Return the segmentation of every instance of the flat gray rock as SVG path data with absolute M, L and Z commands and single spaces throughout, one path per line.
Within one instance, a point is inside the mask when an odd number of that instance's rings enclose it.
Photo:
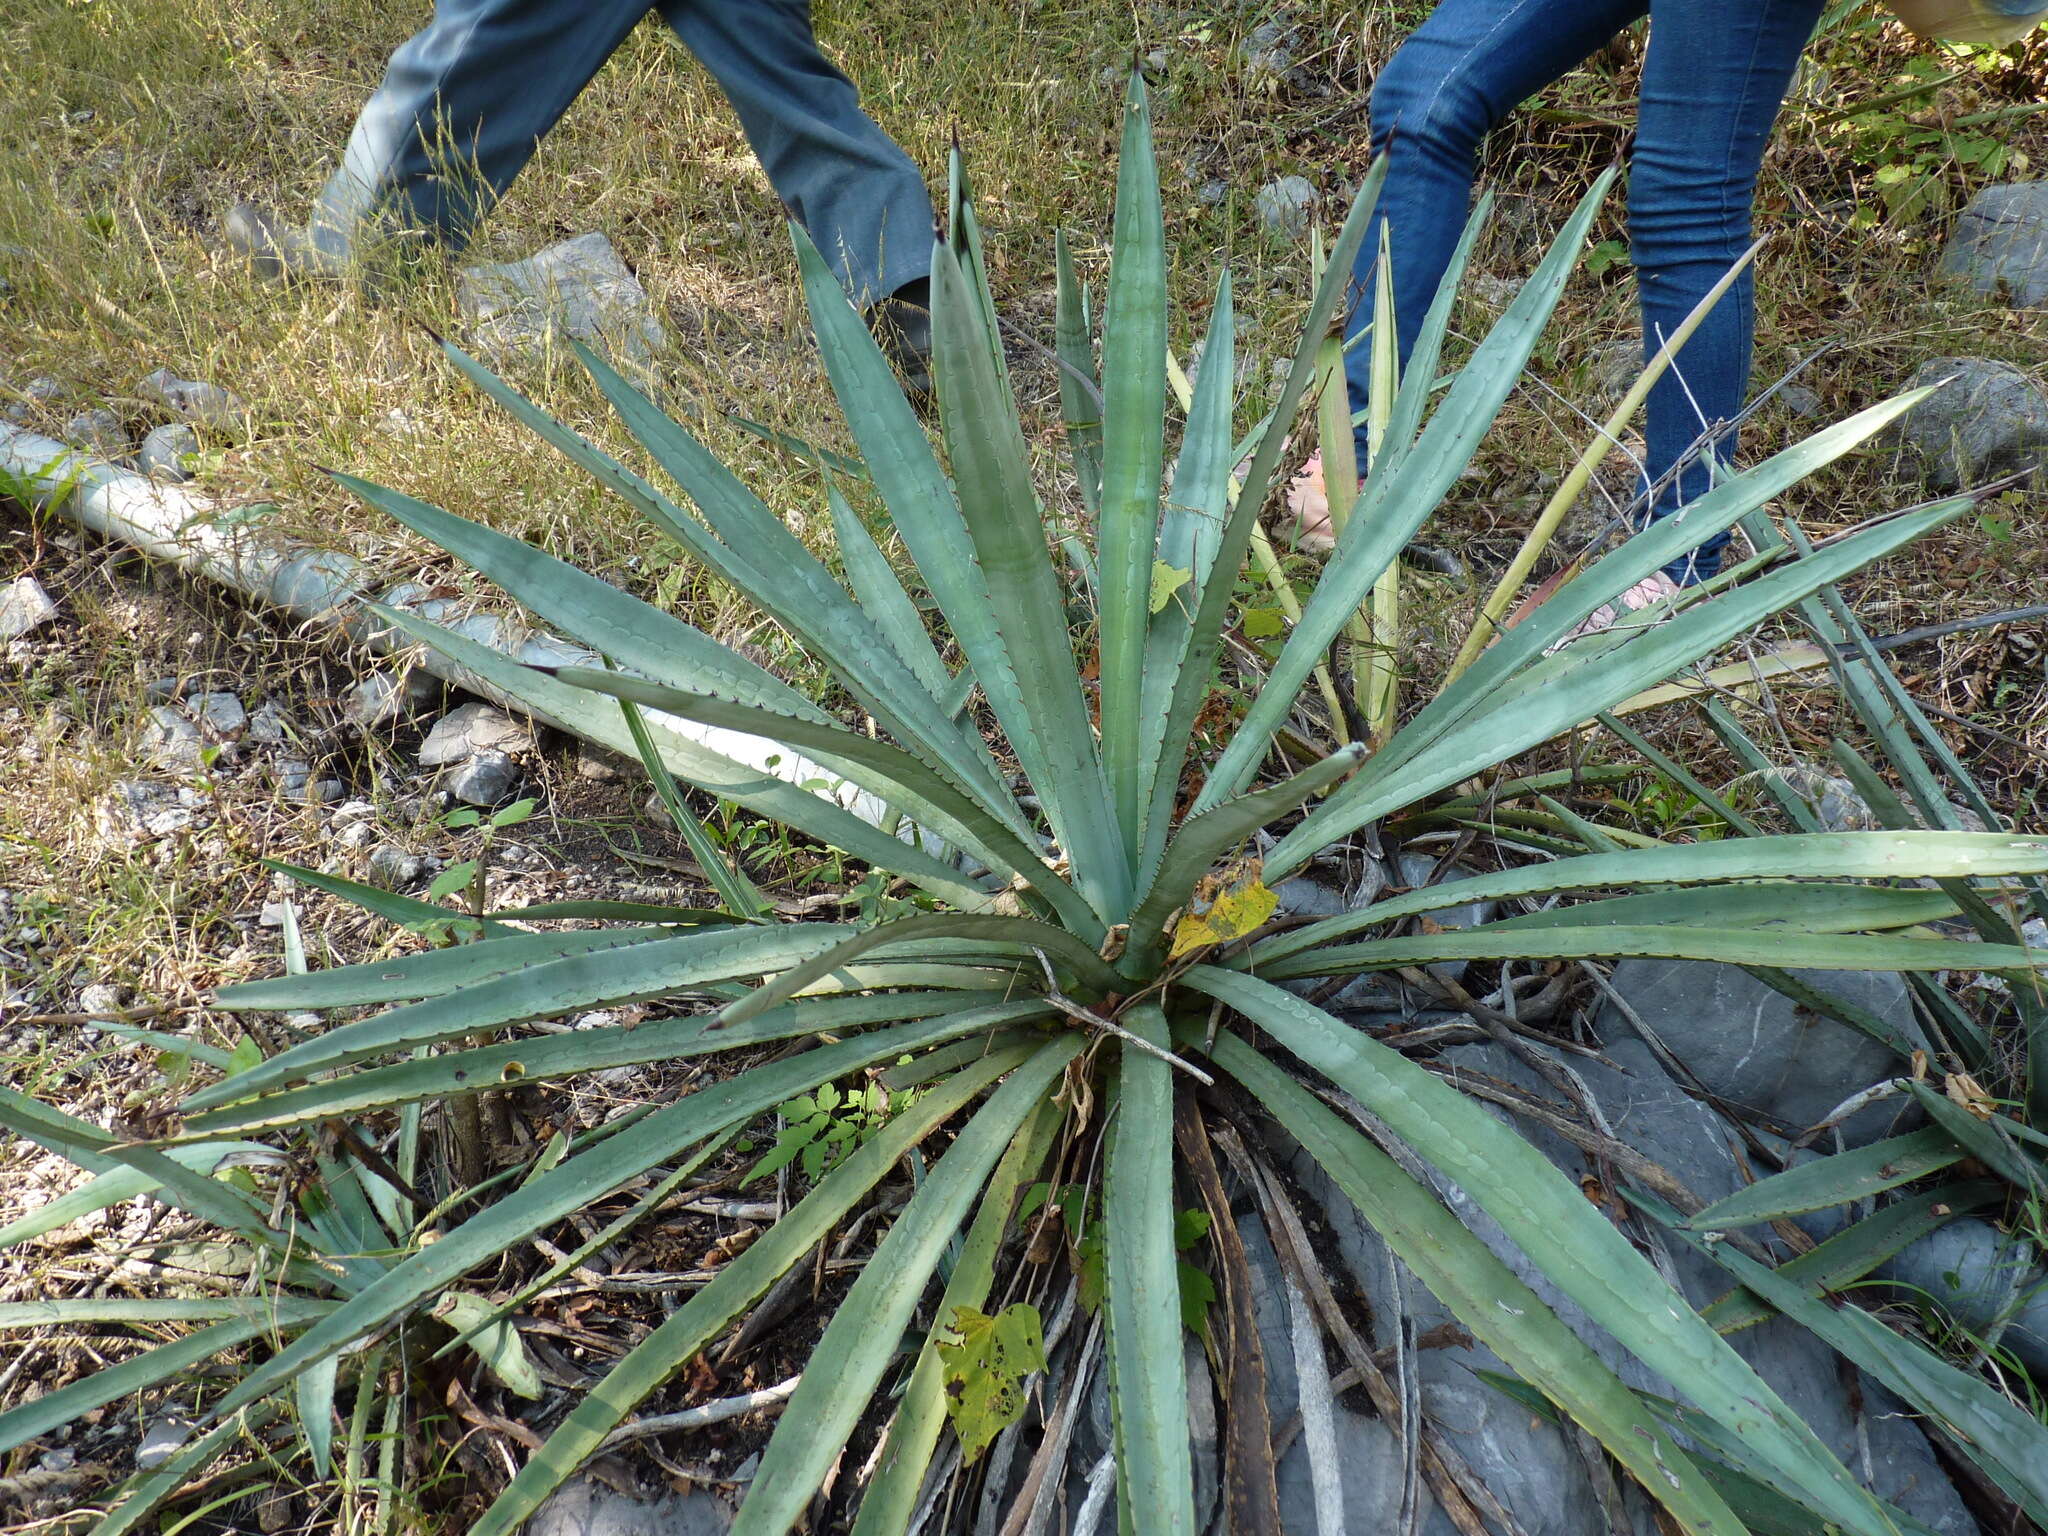
M 505 753 L 530 751 L 534 745 L 531 730 L 502 711 L 485 703 L 468 703 L 435 721 L 419 749 L 418 760 L 423 767 L 435 767 L 464 762 L 486 751 Z
M 1636 958 L 1616 965 L 1612 986 L 1648 1028 L 1715 1095 L 1800 1129 L 1812 1126 L 1853 1095 L 1902 1070 L 1904 1062 L 1883 1045 L 1847 1025 L 1804 1008 L 1737 967 L 1704 962 Z M 1877 1016 L 1910 1044 L 1925 1045 L 1904 980 L 1895 973 L 1801 971 L 1792 974 L 1807 984 Z M 1845 1143 L 1855 1147 L 1897 1132 L 1897 1104 L 1878 1104 L 1856 1114 L 1841 1129 Z M 1609 1042 L 1627 1040 L 1634 1026 L 1610 1002 L 1598 1015 L 1597 1030 Z
M 722 1536 L 732 1523 L 732 1511 L 713 1494 L 696 1490 L 687 1495 L 670 1494 L 650 1500 L 636 1499 L 585 1478 L 567 1485 L 538 1508 L 523 1527 L 523 1536 Z
M 2048 305 L 2048 181 L 2000 184 L 1982 189 L 1964 210 L 1940 264 L 1941 275 L 1967 281 L 1979 293 L 2008 300 L 2019 307 Z
M 1263 228 L 1273 235 L 1289 240 L 1301 238 L 1308 230 L 1318 198 L 1314 187 L 1305 177 L 1291 175 L 1278 178 L 1259 188 L 1253 199 L 1254 212 Z
M 550 246 L 521 261 L 464 268 L 458 277 L 458 303 L 480 349 L 493 354 L 542 354 L 562 346 L 565 335 L 632 361 L 645 362 L 667 345 L 667 336 L 643 288 L 604 234 L 594 231 Z
M 1964 1216 L 1917 1241 L 1880 1267 L 1876 1274 L 1898 1285 L 1903 1300 L 1933 1303 L 1981 1338 L 1994 1338 L 2039 1377 L 2048 1381 L 2048 1272 L 2044 1272 L 2040 1250 L 1982 1219 Z
M 1736 1333 L 1730 1343 L 1854 1472 L 1870 1467 L 1873 1488 L 1942 1536 L 1975 1536 L 1978 1530 L 1921 1433 L 1896 1400 L 1871 1380 L 1860 1383 L 1861 1414 L 1831 1350 L 1802 1328 L 1780 1319 Z M 1534 1536 L 1581 1536 L 1606 1529 L 1590 1479 L 1560 1432 L 1485 1386 L 1472 1372 L 1504 1369 L 1490 1350 L 1477 1345 L 1420 1351 L 1418 1365 L 1424 1409 Z M 1735 1153 L 1733 1133 L 1711 1110 L 1690 1098 L 1636 1041 L 1622 1040 L 1607 1051 L 1614 1066 L 1576 1059 L 1571 1062 L 1621 1138 L 1667 1168 L 1702 1198 L 1715 1199 L 1747 1183 Z M 1410 1278 L 1396 1296 L 1381 1240 L 1304 1153 L 1293 1161 L 1295 1178 L 1326 1214 L 1335 1248 L 1380 1320 L 1406 1313 L 1419 1334 L 1452 1321 L 1452 1314 Z M 1439 1178 L 1439 1188 L 1460 1218 L 1633 1388 L 1685 1396 L 1633 1360 L 1521 1253 L 1498 1225 L 1463 1192 Z M 1555 1102 L 1555 1092 L 1504 1050 L 1489 1043 L 1458 1047 L 1442 1058 L 1456 1067 L 1505 1080 Z M 1728 1273 L 1674 1241 L 1665 1250 L 1689 1302 L 1703 1306 L 1732 1287 Z M 1594 1171 L 1579 1150 L 1540 1132 L 1528 1137 L 1573 1179 Z M 1625 1493 L 1638 1530 L 1656 1529 L 1636 1489 Z M 1371 1342 L 1388 1342 L 1384 1323 Z
M 1932 360 L 1915 372 L 1910 388 L 1942 383 L 1943 388 L 1905 414 L 1899 429 L 1902 439 L 1923 461 L 1930 486 L 1941 491 L 1983 482 L 2048 461 L 2048 394 L 2024 371 L 2008 363 L 1990 359 L 1951 357 Z
M 60 610 L 34 576 L 24 574 L 0 588 L 0 641 L 13 640 L 56 618 Z
M 200 445 L 196 434 L 191 427 L 180 422 L 157 427 L 145 436 L 137 455 L 137 467 L 146 475 L 171 483 L 179 483 L 190 480 L 192 476 L 184 461 L 187 456 L 199 452 Z
M 245 428 L 250 409 L 241 398 L 225 388 L 207 381 L 182 379 L 167 368 L 159 368 L 138 382 L 136 392 L 141 397 L 163 406 L 187 421 L 227 431 Z

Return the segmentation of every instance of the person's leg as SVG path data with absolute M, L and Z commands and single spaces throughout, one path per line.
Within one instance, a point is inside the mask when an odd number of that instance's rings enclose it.
M 431 23 L 394 52 L 378 89 L 361 111 L 340 164 L 318 199 L 310 231 L 315 246 L 330 259 L 345 261 L 360 230 L 377 219 L 459 249 L 530 158 L 538 144 L 650 6 L 647 0 L 438 0 Z
M 1399 48 L 1373 85 L 1370 118 L 1373 150 L 1387 156 L 1387 173 L 1376 212 L 1357 260 L 1356 278 L 1362 297 L 1351 316 L 1350 337 L 1372 324 L 1373 269 L 1385 224 L 1391 257 L 1400 358 L 1403 364 L 1467 221 L 1480 147 L 1486 135 L 1520 103 L 1566 73 L 1649 10 L 1649 0 L 1444 0 Z M 1369 397 L 1370 347 L 1362 342 L 1350 351 L 1348 369 L 1352 410 L 1363 410 Z
M 1751 242 L 1753 195 L 1769 136 L 1799 58 L 1823 9 L 1823 0 L 1653 0 L 1638 133 L 1629 171 L 1629 234 L 1642 307 L 1646 359 L 1723 276 Z M 1746 273 L 1704 321 L 1652 392 L 1647 406 L 1647 471 L 1653 481 L 1665 478 L 1699 439 L 1739 414 L 1748 390 L 1754 327 L 1753 284 Z M 1704 454 L 1659 492 L 1652 512 L 1662 517 L 1699 497 L 1712 482 Z M 1699 581 L 1718 569 L 1724 534 L 1668 569 L 1675 581 Z M 1711 450 L 1724 460 L 1736 449 L 1733 431 L 1718 431 Z
M 934 214 L 924 180 L 912 161 L 861 109 L 854 86 L 821 52 L 813 34 L 808 0 L 662 0 L 659 9 L 687 47 L 704 63 L 734 108 L 770 182 L 794 219 L 802 224 L 858 303 L 873 307 L 907 289 L 921 304 L 934 236 Z

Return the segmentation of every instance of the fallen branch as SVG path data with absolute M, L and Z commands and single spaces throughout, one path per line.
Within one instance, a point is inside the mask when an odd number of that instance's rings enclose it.
M 800 1375 L 759 1391 L 716 1400 L 679 1412 L 640 1418 L 617 1428 L 599 1444 L 599 1452 L 641 1439 L 670 1432 L 695 1429 L 783 1405 L 794 1393 L 802 1380 Z

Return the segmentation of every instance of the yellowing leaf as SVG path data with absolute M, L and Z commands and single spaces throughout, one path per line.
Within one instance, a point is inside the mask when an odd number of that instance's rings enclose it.
M 1172 599 L 1176 592 L 1191 581 L 1192 570 L 1175 567 L 1165 562 L 1156 560 L 1152 568 L 1150 592 L 1150 612 L 1156 614 L 1162 611 Z
M 1240 616 L 1240 628 L 1247 639 L 1263 639 L 1280 635 L 1286 627 L 1284 614 L 1277 608 L 1261 607 L 1244 610 Z
M 1278 897 L 1255 874 L 1217 895 L 1204 911 L 1197 911 L 1193 903 L 1174 930 L 1171 954 L 1174 959 L 1203 947 L 1226 943 L 1248 936 L 1263 926 L 1277 908 Z
M 950 1327 L 952 1338 L 941 1337 L 936 1346 L 943 1370 L 945 1407 L 962 1446 L 963 1459 L 971 1464 L 1004 1428 L 1018 1420 L 1026 1404 L 1024 1382 L 1046 1366 L 1040 1313 L 1034 1306 L 1018 1302 L 992 1317 L 970 1307 L 957 1307 Z
M 1998 1103 L 1974 1077 L 1966 1073 L 1948 1075 L 1944 1083 L 1945 1094 L 1951 1101 L 1978 1119 L 1988 1121 L 1993 1118 Z

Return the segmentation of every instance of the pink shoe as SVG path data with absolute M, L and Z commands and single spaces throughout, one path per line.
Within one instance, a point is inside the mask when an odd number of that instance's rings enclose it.
M 1615 603 L 1604 604 L 1574 627 L 1565 637 L 1565 641 L 1606 630 L 1616 624 L 1624 613 L 1639 612 L 1677 596 L 1679 588 L 1665 572 L 1659 571 L 1621 593 Z

